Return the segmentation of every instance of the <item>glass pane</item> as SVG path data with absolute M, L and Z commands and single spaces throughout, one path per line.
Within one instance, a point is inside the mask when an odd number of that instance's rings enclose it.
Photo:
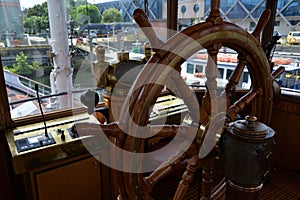
M 128 2 L 116 2 L 98 3 L 94 1 L 66 1 L 66 10 L 61 9 L 61 18 L 54 22 L 48 9 L 49 3 L 45 0 L 39 1 L 37 5 L 30 1 L 22 0 L 0 1 L 0 12 L 3 17 L 0 26 L 0 49 L 9 99 L 12 117 L 17 118 L 40 113 L 37 96 L 41 98 L 41 106 L 44 112 L 49 112 L 62 109 L 79 107 L 83 105 L 80 99 L 81 95 L 89 90 L 95 91 L 101 100 L 102 90 L 110 90 L 116 78 L 113 74 L 115 64 L 119 62 L 117 54 L 121 52 L 125 55 L 129 54 L 129 59 L 141 62 L 146 62 L 144 47 L 148 40 L 132 18 L 132 13 L 137 7 L 144 6 L 144 1 Z M 162 2 L 148 1 L 148 13 L 152 19 L 162 18 Z M 109 12 L 116 12 L 112 17 L 105 18 L 104 12 L 112 8 L 116 9 Z M 69 22 L 66 26 L 62 26 L 65 21 Z M 97 54 L 96 47 L 102 52 Z
M 222 68 L 218 68 L 218 73 L 219 71 L 218 78 L 223 78 L 224 74 L 224 69 Z
M 244 83 L 248 83 L 249 79 L 249 73 L 248 72 L 244 72 L 243 75 L 243 81 Z
M 204 71 L 203 70 L 204 66 L 202 65 L 196 65 L 196 73 L 203 73 Z
M 275 65 L 274 70 L 280 66 L 284 66 L 287 71 L 291 68 L 298 70 L 299 64 L 299 56 L 296 56 L 298 53 L 297 47 L 300 43 L 300 39 L 294 36 L 295 31 L 299 29 L 300 5 L 300 1 L 281 0 L 277 0 L 277 13 L 275 20 L 274 37 L 276 34 L 281 37 L 279 38 L 272 54 L 272 59 Z M 260 0 L 228 0 L 220 2 L 220 14 L 224 20 L 234 23 L 244 29 L 249 31 L 251 33 L 257 25 L 259 18 L 266 6 L 266 1 Z M 282 84 L 282 88 L 285 87 L 296 89 L 297 88 L 296 83 L 297 77 L 291 76 L 292 81 L 289 81 L 289 84 Z M 204 3 L 204 15 L 203 19 L 206 19 L 209 14 L 211 1 L 205 0 Z M 243 83 L 244 82 L 250 83 L 249 76 L 245 73 L 242 79 L 244 79 Z M 279 81 L 283 83 L 287 82 L 287 77 L 286 79 Z M 226 76 L 228 77 L 228 73 Z
M 185 71 L 189 74 L 193 74 L 194 72 L 194 65 L 189 63 L 187 65 L 187 71 Z
M 226 72 L 226 79 L 230 79 L 229 78 L 233 71 L 232 69 L 227 69 Z
M 149 41 L 134 21 L 132 14 L 136 8 L 144 8 L 154 28 L 158 38 L 163 41 L 167 41 L 167 1 L 163 0 L 111 1 L 107 2 L 90 0 L 84 1 L 67 0 L 65 5 L 66 11 L 64 22 L 68 22 L 68 24 L 56 30 L 51 30 L 48 8 L 48 2 L 44 0 L 38 1 L 38 4 L 33 1 L 21 0 L 0 0 L 0 13 L 2 17 L 0 25 L 0 51 L 9 93 L 11 107 L 15 107 L 20 104 L 20 100 L 28 99 L 37 105 L 35 88 L 37 84 L 45 112 L 49 112 L 58 109 L 71 108 L 82 106 L 79 95 L 88 90 L 93 90 L 100 94 L 103 89 L 111 90 L 114 84 L 115 79 L 113 75 L 115 63 L 119 62 L 117 52 L 128 52 L 130 59 L 146 62 L 144 44 Z M 236 24 L 245 30 L 253 31 L 257 23 L 258 18 L 265 7 L 265 0 L 228 0 L 221 2 L 220 14 L 223 19 Z M 288 41 L 290 45 L 298 45 L 300 41 L 296 38 L 292 39 L 287 38 L 290 31 L 297 30 L 299 23 L 299 1 L 278 0 L 278 14 L 276 18 L 276 33 L 282 36 L 280 43 L 284 44 L 273 53 L 273 60 L 279 60 L 286 47 L 284 42 Z M 197 23 L 204 22 L 210 12 L 210 0 L 178 1 L 178 32 Z M 193 61 L 193 66 L 188 65 L 184 72 L 192 74 L 200 72 L 205 73 L 205 65 L 203 60 Z M 291 66 L 298 67 L 298 58 L 291 53 L 285 56 L 289 61 L 274 66 Z M 218 61 L 226 64 L 227 71 L 223 79 L 228 79 L 230 72 L 237 64 L 236 60 L 232 61 Z M 99 45 L 104 48 L 104 55 L 97 58 L 95 49 Z M 229 54 L 229 58 L 236 57 L 236 53 L 222 48 L 220 53 Z M 116 13 L 113 18 L 105 16 L 105 12 L 110 9 L 115 9 Z M 293 84 L 282 84 L 291 88 L 295 88 L 297 83 L 297 76 L 292 76 Z M 66 39 L 58 43 L 55 37 L 59 34 Z M 16 89 L 14 84 L 19 84 L 20 88 Z M 225 72 L 220 70 L 220 76 Z M 281 82 L 286 82 L 287 78 Z M 101 67 L 97 69 L 96 65 Z

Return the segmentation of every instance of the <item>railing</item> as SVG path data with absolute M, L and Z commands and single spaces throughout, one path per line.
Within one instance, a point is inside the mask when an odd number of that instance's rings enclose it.
M 20 75 L 15 74 L 6 70 L 4 70 L 4 72 L 5 82 L 7 86 L 12 87 L 21 91 L 30 96 L 36 96 L 35 85 L 36 83 L 39 87 L 39 94 L 42 96 L 51 94 L 51 89 L 50 87 L 46 85 L 36 81 Z
M 47 95 L 51 94 L 51 88 L 48 86 L 33 80 L 26 78 L 24 79 L 23 77 L 19 77 L 20 82 L 27 87 L 33 90 L 35 89 L 35 84 L 38 84 L 39 85 L 38 89 L 39 94 L 43 95 Z

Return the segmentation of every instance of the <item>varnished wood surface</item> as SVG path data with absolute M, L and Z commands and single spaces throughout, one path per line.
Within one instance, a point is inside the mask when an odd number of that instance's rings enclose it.
M 200 23 L 185 29 L 168 40 L 155 54 L 147 63 L 137 78 L 128 95 L 125 100 L 127 107 L 122 107 L 120 118 L 120 122 L 127 125 L 127 132 L 136 132 L 135 127 L 126 117 L 124 110 L 129 108 L 129 112 L 134 123 L 143 126 L 147 123 L 149 110 L 161 92 L 162 87 L 157 85 L 143 83 L 154 83 L 158 80 L 176 80 L 171 83 L 180 91 L 179 96 L 183 98 L 188 107 L 193 111 L 198 103 L 191 101 L 188 90 L 183 87 L 184 83 L 180 82 L 181 78 L 176 76 L 171 77 L 166 74 L 167 68 L 160 72 L 158 65 L 161 64 L 179 71 L 179 66 L 189 57 L 196 52 L 202 49 L 206 49 L 210 57 L 207 64 L 206 71 L 207 78 L 206 85 L 207 90 L 201 102 L 200 113 L 200 120 L 197 119 L 195 112 L 190 112 L 194 121 L 198 122 L 202 125 L 205 124 L 219 112 L 217 104 L 216 77 L 217 79 L 217 55 L 220 48 L 224 46 L 234 49 L 240 56 L 244 57 L 251 76 L 252 88 L 246 95 L 239 99 L 226 110 L 226 116 L 231 120 L 235 120 L 236 116 L 249 105 L 252 104 L 252 110 L 251 114 L 257 116 L 260 121 L 269 124 L 271 116 L 273 95 L 272 90 L 272 80 L 269 63 L 259 43 L 259 35 L 268 19 L 270 11 L 264 11 L 260 20 L 252 36 L 242 28 L 227 22 L 224 22 L 219 13 L 220 1 L 212 1 L 210 14 L 204 23 Z M 118 172 L 117 182 L 121 198 L 128 199 L 138 198 L 139 199 L 150 199 L 149 188 L 149 184 L 143 182 L 142 174 L 126 173 Z M 198 168 L 196 162 L 188 167 L 173 199 L 182 199 L 187 188 L 193 177 L 196 170 L 188 168 Z M 124 141 L 119 142 L 120 147 L 131 152 L 143 152 L 144 145 L 144 141 L 138 138 L 126 136 Z M 149 20 L 138 21 L 140 27 L 149 27 Z M 150 34 L 149 40 L 156 44 L 156 35 Z M 182 39 L 181 34 L 188 36 L 194 43 L 188 40 Z M 186 159 L 192 162 L 193 155 Z M 199 141 L 199 148 L 203 144 Z M 137 13 L 143 13 L 139 9 Z M 158 173 L 155 170 L 153 174 Z M 264 108 L 264 112 L 260 111 Z M 187 172 L 188 176 L 184 176 Z M 163 47 L 168 47 L 166 50 Z M 140 85 L 144 86 L 137 88 Z
M 9 155 L 6 141 L 4 131 L 0 131 L 0 169 L 1 173 L 0 186 L 0 190 L 1 198 L 6 199 L 8 200 L 13 199 L 14 194 L 13 191 L 14 190 L 13 186 L 15 185 L 13 173 L 12 175 L 11 171 L 12 173 L 11 167 L 12 167 L 10 163 L 11 162 L 10 157 Z
M 300 160 L 299 158 L 300 148 L 300 100 L 297 96 L 293 96 L 295 97 L 283 95 L 274 103 L 274 105 L 271 122 L 270 126 L 276 131 L 275 140 L 276 142 L 273 157 L 273 161 L 275 166 L 300 173 Z
M 300 162 L 298 158 L 299 148 L 299 112 L 300 108 L 299 103 L 299 98 L 293 98 L 282 98 L 277 102 L 275 102 L 274 106 L 270 125 L 278 132 L 277 137 L 277 144 L 274 153 L 274 160 L 280 167 L 285 168 L 289 168 L 300 172 Z M 10 199 L 10 195 L 5 196 L 5 194 L 13 193 L 11 189 L 12 186 L 7 178 L 1 179 L 1 186 L 0 193 L 4 195 L 5 199 Z M 7 158 L 6 152 L 4 148 L 5 143 L 2 137 L 1 150 L 0 157 L 1 161 Z M 1 169 L 4 169 L 6 176 L 9 171 L 7 168 L 7 162 L 1 162 Z M 271 0 L 266 1 L 271 3 Z M 0 98 L 3 98 L 2 94 Z M 267 31 L 270 33 L 270 30 Z
M 0 74 L 0 95 L 1 99 L 0 108 L 0 113 L 1 117 L 0 124 L 0 131 L 5 129 L 6 127 L 10 125 L 11 121 L 11 119 L 9 113 L 10 112 L 9 108 L 9 104 L 8 100 L 7 91 L 5 83 L 6 82 L 1 80 L 4 80 L 4 75 L 2 66 L 1 53 L 0 55 L 0 69 L 1 67 Z
M 13 165 L 13 169 L 15 174 L 25 173 L 35 168 L 50 164 L 54 162 L 72 157 L 79 156 L 88 152 L 85 145 L 83 141 L 88 140 L 94 140 L 88 136 L 80 137 L 73 139 L 71 137 L 66 129 L 71 127 L 75 123 L 74 121 L 94 123 L 95 124 L 99 124 L 96 118 L 87 114 L 88 113 L 82 113 L 84 114 L 69 116 L 70 117 L 59 118 L 46 122 L 48 127 L 47 130 L 51 134 L 55 141 L 55 143 L 47 146 L 43 146 L 22 152 L 18 152 L 14 141 L 24 138 L 31 137 L 44 133 L 44 124 L 40 122 L 41 123 L 33 123 L 26 126 L 21 126 L 7 130 L 5 135 Z M 65 142 L 61 138 L 57 133 L 57 129 L 63 130 L 65 135 Z M 26 132 L 26 134 L 22 134 L 14 135 L 13 132 L 16 131 L 21 132 Z

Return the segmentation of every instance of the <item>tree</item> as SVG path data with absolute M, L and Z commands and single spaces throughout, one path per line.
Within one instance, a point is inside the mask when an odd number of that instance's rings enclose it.
M 40 17 L 44 16 L 44 17 L 48 16 L 48 6 L 47 2 L 44 2 L 44 3 L 36 5 L 31 8 L 29 8 L 25 10 L 26 13 L 26 17 L 36 16 L 40 16 Z
M 97 6 L 93 5 L 89 3 L 87 8 L 86 5 L 82 5 L 77 8 L 76 10 L 77 14 L 77 18 L 75 19 L 73 19 L 79 23 L 77 24 L 84 24 L 88 23 L 88 19 L 90 19 L 90 23 L 100 23 L 100 12 Z
M 32 16 L 30 17 L 26 17 L 23 22 L 24 26 L 26 32 L 31 34 L 38 33 L 42 32 L 42 30 L 45 30 L 49 28 L 49 21 L 48 17 L 43 16 L 41 17 L 36 16 Z
M 68 19 L 69 21 L 71 17 L 75 22 L 75 25 L 79 24 L 77 22 L 78 17 L 77 16 L 77 9 L 79 6 L 83 6 L 86 5 L 86 0 L 66 0 L 66 8 Z
M 7 69 L 12 72 L 17 74 L 29 77 L 33 77 L 33 74 L 34 76 L 36 70 L 39 68 L 39 64 L 35 61 L 33 61 L 32 65 L 28 64 L 27 61 L 28 56 L 24 56 L 26 55 L 22 52 L 20 52 L 16 57 L 16 62 L 11 68 L 7 67 L 4 68 Z
M 91 23 L 100 23 L 100 12 L 97 6 L 94 5 L 89 3 L 86 6 L 86 0 L 66 0 L 66 8 L 68 19 L 69 21 L 71 17 L 74 21 L 76 26 L 88 23 L 89 18 Z M 30 8 L 24 10 L 24 19 L 23 23 L 25 31 L 25 32 L 30 33 L 32 34 L 42 32 L 40 31 L 49 29 L 50 24 L 49 26 L 48 6 L 47 2 L 45 2 L 40 5 L 35 5 L 34 7 Z M 87 9 L 88 11 L 88 17 L 87 14 Z M 88 6 L 88 9 L 85 7 Z
M 114 8 L 110 8 L 106 10 L 105 10 L 102 15 L 102 22 L 100 23 L 106 23 L 119 22 L 123 22 L 123 19 L 121 14 L 120 11 Z
M 49 29 L 49 24 L 48 9 L 47 2 L 45 2 L 40 5 L 36 5 L 33 7 L 25 10 L 25 14 L 23 23 L 25 31 L 25 32 L 30 33 L 38 33 L 42 31 L 43 30 Z

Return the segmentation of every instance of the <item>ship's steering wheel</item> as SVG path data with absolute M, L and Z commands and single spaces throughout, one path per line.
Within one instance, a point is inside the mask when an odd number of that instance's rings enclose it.
M 164 136 L 184 135 L 184 144 L 190 141 L 189 145 L 182 148 L 156 169 L 145 177 L 145 171 L 141 170 L 143 166 L 143 157 L 132 164 L 130 156 L 118 155 L 118 162 L 123 163 L 124 170 L 117 168 L 115 176 L 120 199 L 152 199 L 151 192 L 156 183 L 168 175 L 175 165 L 183 160 L 188 160 L 188 166 L 182 180 L 179 184 L 173 199 L 182 199 L 192 177 L 201 162 L 199 154 L 210 128 L 217 132 L 213 134 L 213 139 L 217 138 L 216 134 L 221 132 L 213 127 L 222 128 L 227 122 L 235 120 L 237 116 L 247 105 L 251 104 L 251 114 L 256 116 L 259 121 L 268 124 L 270 120 L 273 96 L 273 78 L 270 71 L 270 65 L 264 51 L 259 42 L 259 36 L 269 18 L 270 10 L 265 10 L 262 14 L 256 28 L 251 34 L 234 24 L 223 21 L 219 14 L 220 1 L 211 1 L 211 11 L 205 22 L 191 26 L 176 34 L 164 43 L 157 38 L 145 13 L 140 9 L 135 10 L 134 16 L 136 21 L 145 33 L 151 44 L 154 54 L 144 67 L 132 86 L 126 98 L 117 123 L 100 125 L 106 134 L 117 138 L 115 144 L 119 148 L 134 155 L 145 153 L 146 132 L 155 132 L 159 127 L 148 126 L 150 112 L 161 92 L 166 84 L 176 88 L 177 93 L 184 101 L 194 122 L 190 126 L 182 125 L 166 125 L 159 128 L 157 135 Z M 188 87 L 180 76 L 180 66 L 188 58 L 202 49 L 206 49 L 209 57 L 206 69 L 206 92 L 199 104 Z M 217 62 L 217 56 L 221 47 L 228 47 L 238 52 L 238 63 L 228 82 L 224 92 L 218 93 L 216 79 L 218 75 Z M 251 88 L 244 96 L 232 103 L 231 98 L 246 66 L 251 78 Z M 225 97 L 225 108 L 221 113 L 218 100 Z M 136 171 L 128 170 L 128 166 L 133 167 Z M 194 136 L 188 132 L 195 132 Z

